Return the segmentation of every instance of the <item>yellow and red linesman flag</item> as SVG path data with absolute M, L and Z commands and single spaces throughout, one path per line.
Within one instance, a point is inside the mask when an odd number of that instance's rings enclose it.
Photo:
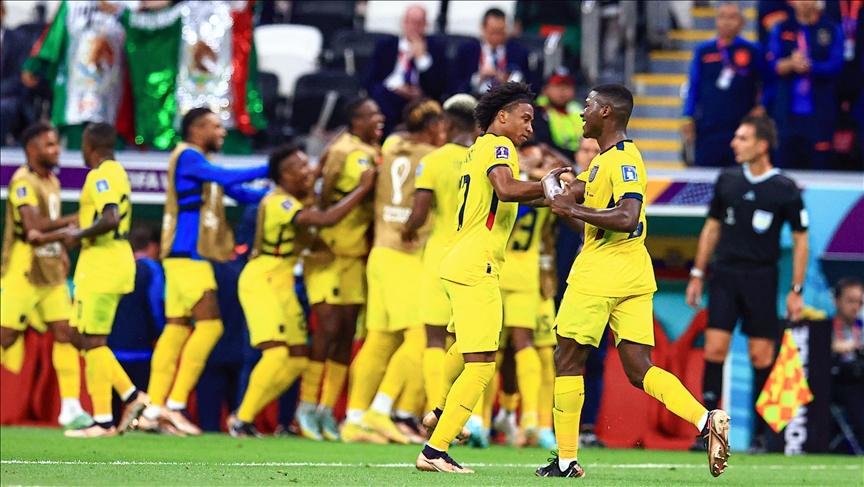
M 799 354 L 797 346 L 790 331 L 786 330 L 783 337 L 780 351 L 773 368 L 756 402 L 756 409 L 772 429 L 779 433 L 796 415 L 799 408 L 813 400 L 813 395 L 807 381 Z

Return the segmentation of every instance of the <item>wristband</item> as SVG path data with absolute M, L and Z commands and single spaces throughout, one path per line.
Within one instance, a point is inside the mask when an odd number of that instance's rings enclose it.
M 803 295 L 803 285 L 801 284 L 793 284 L 790 290 L 795 293 L 799 295 Z
M 695 267 L 692 267 L 690 271 L 690 277 L 694 278 L 703 279 L 704 277 L 704 271 L 701 270 Z

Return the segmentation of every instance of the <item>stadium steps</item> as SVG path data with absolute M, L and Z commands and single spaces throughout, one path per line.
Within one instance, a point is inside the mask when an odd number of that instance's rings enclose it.
M 695 7 L 691 9 L 693 20 L 693 29 L 670 31 L 667 36 L 669 40 L 668 49 L 650 51 L 649 56 L 649 72 L 635 73 L 630 82 L 634 89 L 636 106 L 630 122 L 630 133 L 636 141 L 649 168 L 663 169 L 684 167 L 681 155 L 682 149 L 680 134 L 682 103 L 682 90 L 686 82 L 693 49 L 700 43 L 715 37 L 715 7 Z M 743 37 L 755 42 L 757 28 L 755 2 L 741 2 L 746 22 Z

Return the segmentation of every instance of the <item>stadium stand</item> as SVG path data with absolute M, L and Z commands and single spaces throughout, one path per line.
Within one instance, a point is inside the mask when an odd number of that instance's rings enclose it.
M 383 32 L 395 35 L 399 35 L 402 30 L 401 23 L 406 4 L 400 2 L 396 2 L 384 0 L 371 0 L 366 3 L 365 22 L 365 30 L 372 32 Z M 427 26 L 427 34 L 432 33 L 434 26 L 434 21 L 438 17 L 440 9 L 440 2 L 435 0 L 420 0 L 422 1 L 411 2 L 410 5 L 420 5 L 426 10 Z

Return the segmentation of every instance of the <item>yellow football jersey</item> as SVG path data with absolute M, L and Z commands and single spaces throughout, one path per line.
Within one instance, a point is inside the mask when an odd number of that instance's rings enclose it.
M 423 258 L 426 269 L 438 274 L 441 261 L 445 254 L 452 235 L 456 229 L 456 218 L 458 210 L 458 189 L 460 178 L 460 164 L 467 158 L 468 147 L 452 143 L 448 143 L 425 156 L 417 168 L 415 186 L 417 191 L 432 191 L 434 196 L 434 205 L 431 212 L 433 227 L 425 248 Z
M 250 258 L 254 260 L 260 256 L 269 256 L 277 258 L 287 258 L 295 260 L 297 256 L 295 239 L 297 235 L 294 220 L 303 207 L 301 202 L 281 188 L 277 187 L 266 195 L 259 204 L 256 223 L 256 233 Z
M 550 214 L 549 208 L 533 208 L 526 206 L 520 206 L 518 212 L 517 219 L 506 248 L 505 261 L 500 274 L 500 285 L 502 290 L 525 291 L 538 291 L 540 283 L 540 249 L 542 241 L 542 232 Z
M 106 160 L 88 173 L 82 190 L 79 211 L 79 226 L 83 229 L 92 225 L 102 214 L 107 205 L 117 205 L 120 218 L 119 227 L 114 231 L 83 240 L 81 253 L 77 264 L 74 280 L 76 288 L 90 292 L 115 293 L 127 293 L 133 291 L 135 274 L 135 262 L 132 250 L 127 238 L 131 224 L 130 183 L 126 172 L 118 161 Z
M 500 202 L 488 177 L 489 171 L 498 166 L 508 166 L 514 175 L 519 175 L 518 156 L 513 143 L 506 137 L 485 133 L 470 147 L 466 159 L 460 164 L 460 175 L 456 189 L 457 195 L 456 232 L 452 235 L 449 249 L 441 264 L 440 277 L 464 285 L 474 285 L 486 275 L 498 277 L 505 258 L 505 248 L 516 219 L 518 202 Z
M 647 229 L 644 200 L 647 184 L 647 176 L 641 155 L 632 140 L 624 140 L 596 156 L 591 162 L 587 170 L 579 175 L 578 179 L 585 182 L 585 206 L 598 209 L 614 207 L 622 198 L 634 198 L 643 202 L 636 230 L 629 234 L 609 231 L 585 223 L 584 244 L 572 267 L 567 282 L 575 290 L 584 294 L 608 297 L 620 297 L 644 294 L 657 291 L 651 260 L 645 245 Z

